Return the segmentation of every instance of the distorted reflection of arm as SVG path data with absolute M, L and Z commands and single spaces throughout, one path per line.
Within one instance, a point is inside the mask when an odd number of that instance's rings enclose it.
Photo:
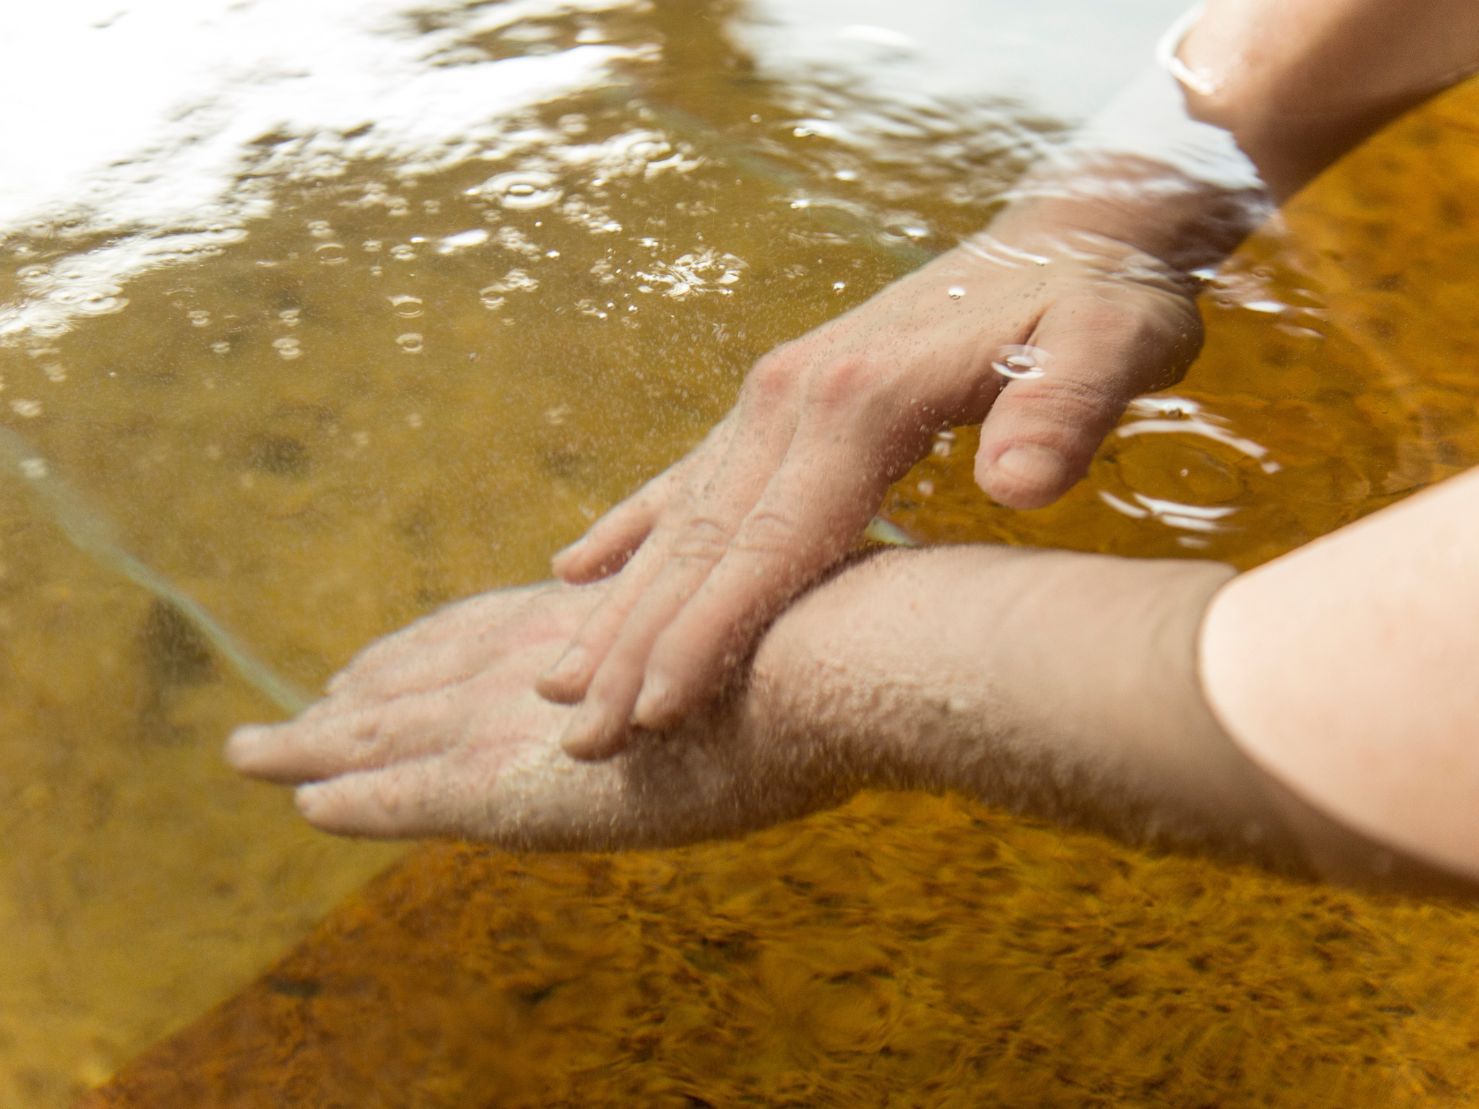
M 768 620 L 850 549 L 891 483 L 924 453 L 935 431 L 962 424 L 983 424 L 974 474 L 983 489 L 1004 505 L 1027 509 L 1052 502 L 1082 476 L 1101 440 L 1134 395 L 1175 382 L 1198 351 L 1202 333 L 1194 300 L 1198 273 L 1215 264 L 1266 214 L 1269 195 L 1222 125 L 1262 164 L 1281 194 L 1289 192 L 1374 125 L 1463 71 L 1479 47 L 1467 0 L 1391 5 L 1381 0 L 1302 0 L 1250 4 L 1218 3 L 1102 118 L 1024 178 L 990 228 L 840 318 L 776 350 L 755 365 L 733 410 L 692 453 L 616 508 L 554 562 L 557 576 L 576 583 L 614 575 L 615 583 L 538 685 L 551 701 L 581 705 L 567 725 L 565 748 L 579 757 L 605 757 L 621 747 L 631 721 L 654 728 L 670 726 L 714 694 L 730 660 L 744 655 Z M 1388 51 L 1394 18 L 1413 45 Z

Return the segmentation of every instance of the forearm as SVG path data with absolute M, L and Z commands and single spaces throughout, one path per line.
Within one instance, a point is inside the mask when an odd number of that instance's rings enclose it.
M 1231 571 L 1216 564 L 1122 559 L 1049 551 L 960 547 L 886 554 L 854 566 L 806 596 L 782 616 L 760 647 L 748 693 L 750 722 L 774 733 L 780 746 L 820 750 L 819 765 L 858 781 L 894 786 L 957 789 L 1006 808 L 1105 831 L 1132 841 L 1288 858 L 1292 848 L 1249 762 L 1229 743 L 1202 701 L 1195 676 L 1194 643 L 1203 607 Z
M 1407 529 L 1468 528 L 1479 512 L 1454 512 L 1461 496 L 1479 502 L 1479 473 L 1466 481 L 1240 577 L 1216 563 L 1124 559 L 1051 551 L 972 546 L 889 553 L 859 563 L 814 590 L 781 616 L 762 643 L 740 701 L 714 748 L 766 772 L 774 817 L 831 804 L 861 785 L 958 790 L 988 803 L 1144 844 L 1201 849 L 1365 887 L 1472 895 L 1479 862 L 1473 799 L 1479 795 L 1479 763 L 1470 750 L 1477 715 L 1468 638 L 1479 592 L 1454 571 L 1465 547 L 1440 539 L 1427 557 L 1404 561 Z M 1374 577 L 1389 583 L 1384 602 L 1366 605 L 1361 583 Z
M 1479 471 L 1471 471 L 1242 576 L 1224 590 L 1210 607 L 1202 644 L 1203 682 L 1219 716 L 1244 749 L 1302 802 L 1366 836 L 1473 879 L 1479 877 L 1479 689 L 1474 680 L 1475 613 L 1479 611 L 1479 578 L 1474 571 L 1474 552 L 1479 549 Z
M 1470 0 L 1211 0 L 1174 53 L 1192 115 L 1231 132 L 1279 196 L 1287 196 L 1383 124 L 1471 72 L 1479 65 L 1479 8 Z
M 1185 33 L 1175 27 L 1162 47 L 1162 64 L 1148 67 L 1115 101 L 1030 171 L 1006 197 L 1011 203 L 988 233 L 1011 243 L 1026 233 L 1041 242 L 1056 230 L 1096 232 L 1187 271 L 1213 266 L 1267 217 L 1270 197 L 1284 199 L 1377 128 L 1479 67 L 1479 9 L 1472 0 L 1211 0 Z

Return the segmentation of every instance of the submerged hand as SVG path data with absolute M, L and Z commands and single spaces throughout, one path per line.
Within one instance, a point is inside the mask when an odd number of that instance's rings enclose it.
M 753 712 L 734 705 L 712 712 L 682 736 L 642 735 L 617 758 L 598 763 L 572 761 L 559 747 L 558 737 L 572 711 L 536 695 L 533 682 L 607 592 L 607 586 L 549 586 L 488 594 L 449 607 L 370 647 L 330 684 L 329 696 L 292 723 L 238 730 L 228 746 L 229 761 L 246 774 L 298 786 L 297 803 L 308 821 L 329 832 L 380 837 L 456 835 L 525 849 L 573 849 L 654 846 L 734 833 L 784 819 L 839 799 L 838 759 L 830 758 L 825 775 L 813 771 L 811 747 L 793 737 L 784 740 Z
M 652 729 L 669 725 L 713 693 L 722 676 L 786 602 L 850 549 L 892 483 L 926 452 L 934 432 L 985 420 L 975 470 L 979 484 L 1001 503 L 1025 509 L 1050 503 L 1082 476 L 1095 449 L 1134 395 L 1176 381 L 1200 347 L 1201 325 L 1185 276 L 1156 258 L 1101 234 L 1033 228 L 967 243 L 885 290 L 866 304 L 763 358 L 750 373 L 733 410 L 691 454 L 618 506 L 554 561 L 557 576 L 578 583 L 621 572 L 537 688 L 555 702 L 582 702 L 564 737 L 565 749 L 581 757 L 600 757 L 622 749 L 633 722 Z

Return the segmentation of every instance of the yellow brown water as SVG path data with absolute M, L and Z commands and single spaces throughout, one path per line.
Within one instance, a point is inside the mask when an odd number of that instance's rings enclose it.
M 0 350 L 6 479 L 0 483 L 0 829 L 0 1104 L 61 1104 L 138 1055 L 108 1096 L 123 1104 L 475 1104 L 541 1104 L 636 1100 L 721 1104 L 1464 1103 L 1479 1080 L 1479 915 L 1461 905 L 1360 897 L 1203 859 L 1163 858 L 1005 817 L 960 800 L 883 795 L 739 842 L 612 858 L 515 858 L 463 847 L 403 849 L 336 842 L 303 829 L 281 793 L 234 780 L 216 754 L 229 726 L 278 711 L 170 597 L 120 571 L 123 551 L 202 608 L 281 680 L 310 690 L 365 641 L 457 595 L 541 576 L 549 553 L 718 418 L 753 357 L 868 295 L 908 261 L 980 225 L 1035 140 L 1054 125 L 905 106 L 870 144 L 813 124 L 860 110 L 836 84 L 783 85 L 766 78 L 725 34 L 730 6 L 584 4 L 467 30 L 455 44 L 476 59 L 538 57 L 606 41 L 627 47 L 598 85 L 546 98 L 415 167 L 352 126 L 317 151 L 290 132 L 264 134 L 239 178 L 271 203 L 182 258 L 137 272 L 57 325 L 12 329 Z M 1185 383 L 1131 413 L 1085 485 L 1054 509 L 1019 515 L 991 508 L 970 486 L 966 430 L 897 486 L 885 512 L 913 534 L 1257 562 L 1479 460 L 1471 375 L 1479 357 L 1479 270 L 1470 243 L 1479 215 L 1479 91 L 1470 86 L 1428 107 L 1337 169 L 1231 261 L 1204 298 L 1209 346 Z M 6 234 L 0 299 L 43 307 L 120 237 L 58 223 Z M 79 511 L 115 554 L 76 541 Z

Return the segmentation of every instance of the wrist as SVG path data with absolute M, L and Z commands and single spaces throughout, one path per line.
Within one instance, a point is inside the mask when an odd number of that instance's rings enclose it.
M 1062 167 L 1051 176 L 1035 176 L 1013 189 L 1014 202 L 993 221 L 985 235 L 1045 256 L 1088 249 L 1094 256 L 1118 252 L 1128 256 L 1138 255 L 1166 269 L 1167 275 L 1194 293 L 1197 285 L 1190 275 L 1216 266 L 1268 216 L 1268 197 L 1260 190 L 1234 189 L 1195 179 L 1169 166 L 1140 156 L 1086 153 L 1074 156 L 1072 170 Z

